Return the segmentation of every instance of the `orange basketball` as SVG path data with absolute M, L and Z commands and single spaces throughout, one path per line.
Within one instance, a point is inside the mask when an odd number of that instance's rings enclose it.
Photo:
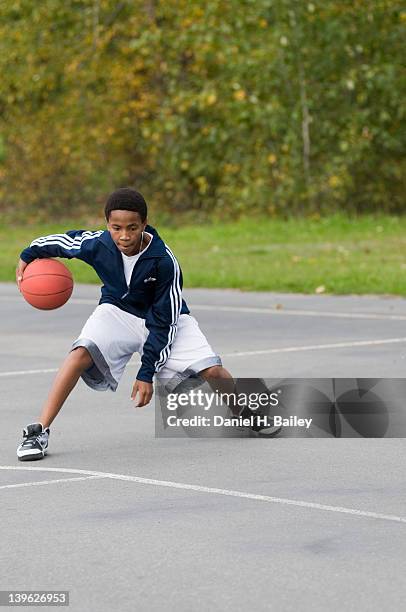
M 69 299 L 72 293 L 74 284 L 72 274 L 60 261 L 53 259 L 36 259 L 27 266 L 24 271 L 23 278 L 20 284 L 21 293 L 27 302 L 36 308 L 43 310 L 50 310 L 58 308 L 64 305 Z

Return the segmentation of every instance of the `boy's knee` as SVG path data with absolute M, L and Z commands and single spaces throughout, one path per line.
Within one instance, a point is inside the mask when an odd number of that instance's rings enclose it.
M 227 374 L 222 366 L 218 365 L 217 365 L 209 367 L 199 373 L 204 379 L 205 379 L 228 378 Z
M 90 354 L 86 348 L 84 347 L 77 347 L 71 351 L 77 361 L 83 368 L 83 369 L 87 369 L 91 367 L 93 364 L 93 360 Z

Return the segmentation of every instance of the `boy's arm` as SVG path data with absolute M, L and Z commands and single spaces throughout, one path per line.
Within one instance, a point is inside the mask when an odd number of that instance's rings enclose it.
M 141 367 L 137 375 L 137 380 L 151 384 L 155 373 L 162 369 L 169 356 L 172 344 L 176 335 L 178 320 L 182 305 L 182 278 L 179 266 L 175 258 L 169 255 L 159 262 L 154 302 L 148 312 L 146 318 L 146 326 L 149 331 L 148 337 L 144 345 L 141 361 Z
M 58 257 L 63 258 L 77 258 L 82 260 L 91 265 L 92 261 L 92 241 L 103 233 L 103 230 L 96 231 L 78 230 L 70 230 L 63 234 L 54 234 L 38 238 L 32 241 L 29 247 L 23 250 L 20 255 L 20 259 L 28 264 L 34 260 L 40 258 Z

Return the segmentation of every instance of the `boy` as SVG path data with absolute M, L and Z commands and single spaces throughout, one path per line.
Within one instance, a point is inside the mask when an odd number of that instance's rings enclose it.
M 228 391 L 233 390 L 233 378 L 223 367 L 219 356 L 214 353 L 182 298 L 182 273 L 175 257 L 159 236 L 155 229 L 147 224 L 147 206 L 142 194 L 130 188 L 121 188 L 110 194 L 105 207 L 107 230 L 92 231 L 78 230 L 37 238 L 21 253 L 16 274 L 19 289 L 25 267 L 36 258 L 62 257 L 69 259 L 75 257 L 91 265 L 103 282 L 100 302 L 85 324 L 58 373 L 37 422 L 29 425 L 23 430 L 23 440 L 17 450 L 18 459 L 23 461 L 42 459 L 47 452 L 51 424 L 80 377 L 93 389 L 115 391 L 127 363 L 135 351 L 141 355 L 141 365 L 132 389 L 131 398 L 138 399 L 137 407 L 145 406 L 152 399 L 154 375 L 165 380 L 167 389 L 172 391 L 186 378 L 198 375 L 207 380 L 214 389 Z M 261 423 L 253 425 L 252 430 L 274 434 L 275 428 L 265 428 Z M 254 414 L 247 407 L 241 412 L 244 417 Z

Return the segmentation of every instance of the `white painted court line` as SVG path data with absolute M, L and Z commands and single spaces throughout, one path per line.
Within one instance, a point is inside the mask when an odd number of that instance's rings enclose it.
M 254 355 L 278 353 L 298 352 L 302 351 L 321 350 L 340 348 L 345 348 L 369 346 L 383 345 L 387 344 L 406 343 L 406 337 L 402 338 L 397 338 L 377 340 L 372 340 L 336 343 L 316 345 L 308 345 L 292 347 L 285 347 L 272 349 L 268 349 L 249 351 L 237 351 L 233 353 L 226 354 L 222 354 L 223 357 L 236 357 Z
M 406 517 L 394 515 L 366 511 L 350 508 L 322 504 L 311 502 L 281 498 L 238 491 L 183 483 L 159 480 L 119 474 L 76 469 L 60 468 L 45 468 L 10 466 L 0 466 L 1 470 L 16 470 L 58 472 L 69 473 L 75 473 L 137 483 L 177 489 L 188 490 L 205 493 L 235 497 L 270 503 L 275 503 L 338 513 L 348 514 L 353 516 L 377 519 L 393 522 L 406 523 Z
M 24 487 L 35 486 L 39 486 L 59 483 L 70 482 L 83 481 L 88 480 L 101 479 L 106 478 L 103 476 L 84 476 L 80 477 L 76 477 L 60 479 L 40 481 L 20 483 L 16 484 L 4 485 L 0 486 L 0 489 L 7 489 Z
M 221 353 L 222 358 L 229 358 L 247 356 L 251 356 L 267 354 L 273 354 L 319 350 L 324 350 L 370 346 L 377 346 L 381 345 L 406 343 L 406 337 L 394 338 L 378 340 L 371 340 L 348 342 L 335 343 L 315 345 L 309 345 L 289 347 L 284 347 L 268 349 L 262 349 L 250 351 L 237 351 L 230 353 Z M 51 369 L 45 369 L 18 371 L 0 372 L 0 377 L 5 377 L 25 375 L 49 373 L 58 372 L 56 367 Z M 138 366 L 140 362 L 136 361 L 128 364 L 127 367 Z
M 25 375 L 36 374 L 51 373 L 59 371 L 56 367 L 51 369 L 27 370 L 23 371 L 18 371 L 2 372 L 0 373 L 0 377 L 15 376 Z
M 253 307 L 231 306 L 221 306 L 194 304 L 190 304 L 191 309 L 212 311 L 237 312 L 253 313 L 283 316 L 296 316 L 319 317 L 359 319 L 406 321 L 406 315 L 394 315 L 378 313 L 358 313 L 344 312 L 326 311 L 280 308 Z
M 316 317 L 338 318 L 351 319 L 381 320 L 406 321 L 406 315 L 395 315 L 380 313 L 345 312 L 309 310 L 288 308 L 254 307 L 242 306 L 195 304 L 188 302 L 191 310 L 211 311 L 216 312 L 220 311 L 224 312 L 249 313 L 253 313 L 280 316 L 293 316 Z M 98 306 L 98 297 L 94 299 L 74 298 L 69 299 L 69 304 L 82 305 L 89 305 Z M 0 296 L 0 301 L 11 301 L 20 302 L 22 298 L 7 296 Z

